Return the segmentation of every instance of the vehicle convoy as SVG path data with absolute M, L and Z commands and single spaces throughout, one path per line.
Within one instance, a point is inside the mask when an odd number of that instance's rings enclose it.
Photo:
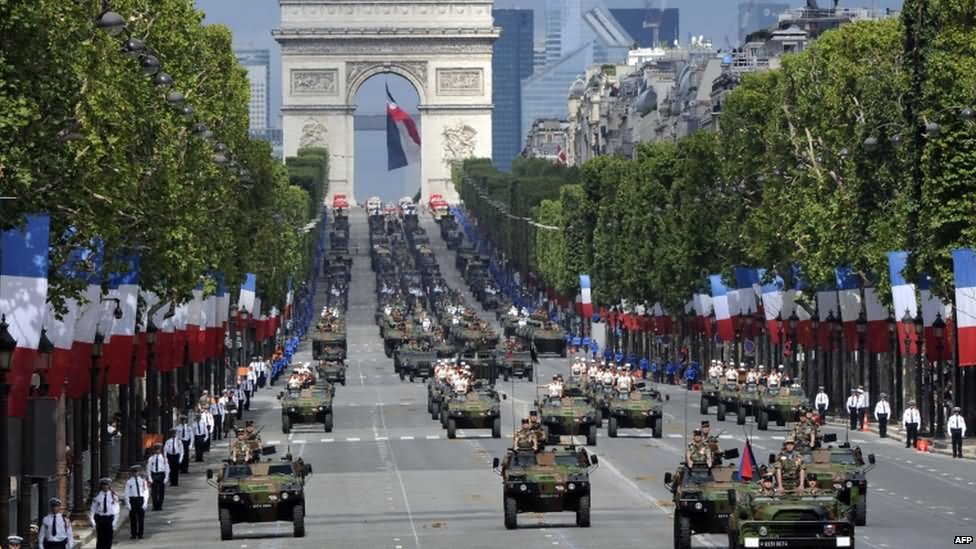
M 627 393 L 616 393 L 608 403 L 609 413 L 607 427 L 607 435 L 612 438 L 617 438 L 619 428 L 652 428 L 653 438 L 661 438 L 663 434 L 663 402 L 660 392 L 648 387 L 642 387 L 638 390 Z
M 504 525 L 508 529 L 518 528 L 517 514 L 522 513 L 542 513 L 575 511 L 577 526 L 590 527 L 590 474 L 598 465 L 597 456 L 590 454 L 583 448 L 567 446 L 536 452 L 529 450 L 509 450 L 503 458 L 493 458 L 493 470 L 502 477 L 503 493 Z
M 581 390 L 575 387 L 571 390 L 567 387 L 563 397 L 548 397 L 541 401 L 536 401 L 536 405 L 548 444 L 559 444 L 561 436 L 569 436 L 582 435 L 586 437 L 586 444 L 592 446 L 597 445 L 597 428 L 600 423 L 598 412 L 593 406 L 589 397 L 584 396 Z
M 705 415 L 709 414 L 709 408 L 718 404 L 720 391 L 722 387 L 722 380 L 719 378 L 708 378 L 702 382 L 701 389 L 700 414 Z
M 867 514 L 867 495 L 868 485 L 866 475 L 876 464 L 875 454 L 868 454 L 866 463 L 860 447 L 851 448 L 849 443 L 845 443 L 837 447 L 829 446 L 825 448 L 819 448 L 805 454 L 804 458 L 807 474 L 816 474 L 819 487 L 829 488 L 836 482 L 841 482 L 849 493 L 849 499 L 851 519 L 857 526 L 865 526 Z
M 319 386 L 298 390 L 290 390 L 279 393 L 278 397 L 281 402 L 282 433 L 289 434 L 295 424 L 319 423 L 323 424 L 325 432 L 333 432 L 333 405 L 334 387 L 329 383 L 326 387 Z
M 854 547 L 855 525 L 849 519 L 849 510 L 843 495 L 829 491 L 810 493 L 798 491 L 764 495 L 755 484 L 739 483 L 735 490 L 730 490 L 730 496 L 734 501 L 728 524 L 729 549 L 739 549 L 756 547 L 815 548 Z
M 408 379 L 412 383 L 417 377 L 426 380 L 433 376 L 433 367 L 437 360 L 437 352 L 431 349 L 429 345 L 408 344 L 400 344 L 394 352 L 395 370 L 401 380 Z
M 527 348 L 519 341 L 513 338 L 506 338 L 506 340 L 501 342 L 496 350 L 494 359 L 498 370 L 502 376 L 504 381 L 508 381 L 510 377 L 516 377 L 524 379 L 528 381 L 533 381 L 533 361 L 531 351 Z
M 726 534 L 729 517 L 732 511 L 732 503 L 728 493 L 735 488 L 732 478 L 737 468 L 734 464 L 723 467 L 717 466 L 710 469 L 706 466 L 687 467 L 683 462 L 674 474 L 667 472 L 664 477 L 664 485 L 673 493 L 674 513 L 674 549 L 690 549 L 692 545 L 692 536 L 700 534 Z M 738 448 L 725 451 L 724 458 L 731 459 L 738 457 Z
M 758 402 L 755 406 L 757 426 L 759 430 L 768 430 L 769 421 L 773 421 L 780 427 L 785 426 L 787 422 L 797 422 L 802 414 L 801 409 L 809 404 L 807 397 L 803 389 L 798 386 L 788 387 L 769 388 L 760 393 Z
M 320 360 L 316 368 L 319 377 L 330 383 L 338 383 L 344 386 L 346 385 L 346 375 L 348 366 L 345 360 Z
M 265 461 L 252 463 L 225 463 L 215 477 L 213 469 L 207 469 L 208 483 L 216 489 L 221 540 L 233 539 L 233 525 L 239 523 L 292 522 L 294 537 L 305 537 L 305 510 L 304 487 L 307 477 L 312 474 L 312 467 L 301 460 L 293 460 L 287 455 L 282 462 Z
M 526 321 L 515 328 L 515 334 L 534 349 L 538 356 L 545 356 L 566 358 L 567 350 L 565 334 L 558 324 L 546 319 L 544 315 L 534 314 Z
M 458 394 L 452 391 L 445 393 L 442 399 L 440 417 L 442 425 L 447 431 L 448 439 L 455 439 L 457 428 L 468 429 L 490 429 L 492 438 L 500 438 L 501 434 L 500 401 L 499 394 L 493 389 L 489 387 L 479 387 L 462 394 Z

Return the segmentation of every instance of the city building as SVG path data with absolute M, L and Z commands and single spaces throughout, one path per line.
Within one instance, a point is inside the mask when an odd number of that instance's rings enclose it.
M 679 18 L 679 12 L 678 8 L 659 9 L 655 8 L 622 8 L 618 9 L 609 9 L 610 13 L 630 35 L 634 40 L 634 46 L 641 48 L 648 48 L 664 46 L 671 46 L 680 39 Z
M 778 25 L 778 16 L 790 9 L 790 5 L 786 3 L 774 3 L 766 2 L 747 1 L 739 3 L 738 26 L 738 43 L 744 43 L 748 35 L 759 30 L 774 28 Z
M 522 135 L 526 134 L 534 120 L 548 118 L 565 119 L 567 115 L 566 92 L 577 77 L 585 72 L 586 68 L 593 64 L 622 63 L 633 44 L 634 40 L 604 6 L 601 0 L 547 0 L 545 11 L 545 42 L 546 64 L 522 82 Z
M 270 128 L 270 51 L 266 49 L 235 49 L 234 52 L 240 64 L 246 69 L 248 79 L 250 83 L 250 96 L 249 113 L 250 117 L 249 128 L 251 132 L 262 132 Z
M 527 135 L 526 144 L 521 156 L 532 158 L 544 158 L 553 162 L 566 163 L 567 159 L 568 122 L 564 120 L 554 119 L 538 119 L 533 122 Z
M 512 160 L 521 153 L 523 136 L 521 115 L 522 101 L 522 80 L 532 75 L 534 66 L 533 35 L 534 28 L 533 11 L 526 9 L 497 9 L 492 11 L 495 26 L 501 28 L 501 36 L 493 43 L 492 72 L 492 97 L 493 101 L 492 122 L 492 158 L 494 166 L 505 171 L 510 170 Z

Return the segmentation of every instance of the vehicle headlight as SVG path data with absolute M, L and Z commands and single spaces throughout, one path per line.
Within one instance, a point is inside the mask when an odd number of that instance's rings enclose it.
M 701 502 L 697 502 L 693 505 L 696 510 L 700 510 L 704 507 L 703 506 Z
M 758 531 L 758 532 L 760 536 L 764 536 L 768 535 L 768 531 L 767 527 L 763 526 L 761 526 Z
M 521 490 L 519 491 L 526 492 L 527 490 L 527 485 L 525 484 L 521 484 L 519 488 Z
M 279 497 L 273 494 L 268 496 L 268 500 L 271 501 L 277 501 L 278 498 Z
M 283 500 L 287 500 L 289 497 L 289 493 L 287 492 L 282 492 L 281 495 L 281 499 Z
M 296 409 L 292 407 L 293 408 L 289 408 L 288 412 L 296 412 Z
M 849 481 L 846 481 L 845 485 L 847 488 L 851 488 L 853 485 L 852 481 L 848 480 Z
M 239 502 L 240 500 L 240 496 L 238 495 L 234 495 L 232 499 L 235 502 Z
M 826 526 L 825 524 L 823 531 L 825 536 L 832 536 L 836 533 L 836 529 L 834 525 L 832 524 L 827 524 Z
M 575 483 L 570 482 L 567 486 L 569 488 L 567 489 L 571 491 L 575 490 L 576 486 Z

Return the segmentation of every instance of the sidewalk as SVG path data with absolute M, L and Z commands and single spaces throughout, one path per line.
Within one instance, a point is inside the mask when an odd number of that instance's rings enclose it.
M 947 438 L 943 439 L 933 439 L 932 437 L 919 435 L 919 440 L 926 439 L 929 441 L 929 448 L 928 453 L 939 454 L 952 457 L 951 441 Z M 905 439 L 905 434 L 899 422 L 894 424 L 889 423 L 887 431 L 887 438 L 904 443 Z M 964 439 L 963 445 L 963 455 L 965 459 L 976 459 L 976 445 L 971 437 Z M 846 428 L 849 424 L 847 421 L 833 418 L 827 420 L 827 425 L 840 428 Z M 875 435 L 879 435 L 878 425 L 874 422 L 868 422 L 868 430 Z

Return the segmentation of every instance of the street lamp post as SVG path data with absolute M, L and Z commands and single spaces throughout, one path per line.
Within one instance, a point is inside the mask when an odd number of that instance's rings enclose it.
M 247 342 L 249 314 L 245 306 L 241 305 L 238 310 L 238 314 L 241 334 L 241 346 L 242 344 L 241 357 L 239 366 L 245 363 L 248 358 L 248 349 Z
M 820 327 L 819 311 L 814 311 L 811 320 L 811 325 L 813 337 L 813 343 L 812 347 L 816 350 L 814 365 L 816 369 L 815 375 L 808 374 L 808 383 L 806 387 L 807 394 L 813 394 L 815 387 L 824 385 L 824 364 L 819 341 Z
M 8 441 L 7 414 L 7 398 L 8 388 L 6 376 L 11 367 L 17 343 L 8 330 L 9 326 L 6 321 L 5 315 L 0 315 L 0 377 L 0 429 L 0 440 Z M 4 443 L 4 447 L 0 451 L 0 502 L 0 539 L 6 540 L 9 533 L 9 526 L 10 520 L 9 515 L 10 488 L 9 477 L 9 456 L 10 446 Z
M 791 361 L 790 374 L 791 381 L 802 377 L 801 372 L 799 372 L 797 335 L 799 319 L 794 308 L 788 319 L 788 323 L 790 336 L 791 352 L 790 363 Z
M 744 325 L 743 335 L 742 338 L 743 354 L 745 354 L 745 341 L 753 338 L 754 330 L 754 318 L 751 311 L 744 314 L 740 314 L 740 321 L 742 321 Z M 753 340 L 753 358 L 755 359 L 755 351 L 756 351 L 755 343 Z M 755 360 L 753 361 L 753 365 L 755 365 Z
M 737 316 L 737 320 L 735 328 L 735 346 L 733 350 L 736 362 L 740 364 L 743 362 L 742 351 L 742 343 L 743 335 L 742 330 L 744 326 L 744 315 L 740 312 Z
M 946 404 L 943 400 L 944 396 L 945 380 L 945 374 L 943 366 L 943 355 L 944 337 L 946 325 L 939 312 L 936 318 L 933 322 L 932 326 L 935 339 L 936 353 L 934 364 L 935 373 L 937 374 L 938 384 L 938 388 L 937 397 L 934 399 L 937 404 L 937 423 L 934 435 L 935 438 L 944 438 L 945 426 L 945 408 Z
M 758 334 L 756 348 L 757 355 L 756 366 L 758 367 L 762 367 L 767 359 L 769 354 L 768 345 L 768 340 L 766 336 L 766 328 L 765 317 L 761 311 L 757 307 L 757 311 L 754 314 L 754 325 L 758 327 Z
M 908 401 L 917 399 L 916 392 L 918 386 L 913 375 L 909 371 L 911 367 L 912 344 L 915 334 L 916 325 L 915 320 L 907 308 L 901 320 L 904 326 L 905 335 L 904 342 L 904 349 L 902 359 L 901 376 L 904 381 L 902 388 L 901 405 L 900 409 L 904 410 Z M 911 379 L 911 386 L 907 385 Z
M 843 329 L 842 320 L 839 316 L 835 316 L 832 310 L 828 312 L 827 321 L 830 323 L 828 327 L 830 336 L 831 360 L 831 374 L 828 380 L 830 399 L 833 402 L 841 403 L 844 399 L 844 385 L 842 375 L 843 371 L 840 345 L 841 343 L 841 336 Z
M 912 366 L 915 370 L 914 376 L 916 381 L 915 398 L 918 402 L 922 404 L 924 410 L 928 413 L 929 408 L 926 407 L 926 400 L 924 392 L 921 394 L 918 393 L 925 390 L 925 386 L 923 383 L 923 376 L 924 372 L 923 363 L 923 352 L 925 342 L 924 333 L 924 318 L 920 311 L 914 318 L 914 333 L 916 334 L 917 350 Z M 929 417 L 931 422 L 932 415 L 930 413 Z
M 29 532 L 32 518 L 32 484 L 38 479 L 39 495 L 42 501 L 46 500 L 46 476 L 42 479 L 37 476 L 33 461 L 34 434 L 29 422 L 29 416 L 21 417 L 20 457 L 21 461 L 20 474 L 18 485 L 18 518 L 17 523 L 19 532 Z M 47 336 L 46 330 L 42 329 L 37 351 L 37 358 L 32 366 L 32 370 L 46 371 L 50 369 L 53 356 L 54 345 Z M 56 448 L 56 455 L 63 456 L 64 446 Z M 55 426 L 56 430 L 60 426 Z
M 783 317 L 782 310 L 778 314 L 776 321 L 776 330 L 779 343 L 776 350 L 775 358 L 770 365 L 770 370 L 775 370 L 778 363 L 782 361 L 784 356 L 786 336 L 786 325 Z
M 865 382 L 865 374 L 867 366 L 866 340 L 867 328 L 867 323 L 866 316 L 863 309 L 859 314 L 855 324 L 858 337 L 858 366 L 857 375 L 852 377 L 851 387 L 858 385 L 863 385 Z
M 89 440 L 90 476 L 89 482 L 90 498 L 94 498 L 98 491 L 98 480 L 101 475 L 101 455 L 102 446 L 100 442 L 107 437 L 104 428 L 99 427 L 98 371 L 98 362 L 103 350 L 104 335 L 96 330 L 92 349 L 90 373 L 90 436 Z
M 150 318 L 146 330 L 147 356 L 147 373 L 146 377 L 147 395 L 147 430 L 151 433 L 157 434 L 162 432 L 160 430 L 159 381 L 159 373 L 155 363 L 155 346 L 158 329 Z

